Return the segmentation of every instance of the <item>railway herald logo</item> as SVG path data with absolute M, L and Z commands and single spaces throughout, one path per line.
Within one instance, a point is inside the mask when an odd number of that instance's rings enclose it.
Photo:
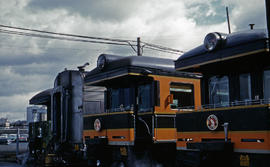
M 209 115 L 206 121 L 207 126 L 209 130 L 213 130 L 217 129 L 218 125 L 218 120 L 217 116 L 216 116 L 212 114 L 213 115 Z
M 96 131 L 100 131 L 101 129 L 101 121 L 98 119 L 97 118 L 94 122 L 94 128 Z

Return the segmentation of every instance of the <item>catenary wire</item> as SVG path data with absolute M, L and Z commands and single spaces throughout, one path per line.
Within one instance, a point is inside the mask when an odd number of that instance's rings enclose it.
M 24 28 L 11 26 L 1 25 L 0 23 L 0 27 L 5 28 L 12 29 L 16 29 L 14 30 L 10 30 L 0 29 L 0 32 L 5 33 L 17 35 L 21 35 L 25 36 L 36 37 L 54 39 L 71 41 L 86 42 L 104 44 L 116 45 L 131 46 L 134 51 L 137 51 L 133 48 L 138 45 L 134 44 L 130 44 L 138 41 L 131 40 L 127 40 L 108 38 L 95 37 L 87 36 L 70 34 L 62 33 L 58 33 L 33 29 Z M 182 54 L 185 52 L 183 51 L 159 45 L 149 43 L 141 41 L 143 42 L 140 43 L 144 44 L 145 48 L 150 49 L 157 51 L 164 52 L 172 54 Z M 31 33 L 21 32 L 23 31 L 38 32 L 36 33 Z M 86 39 L 95 39 L 93 40 L 84 40 Z M 50 35 L 43 35 L 45 34 L 52 34 Z M 21 31 L 15 31 L 16 30 L 23 30 Z M 58 37 L 60 36 L 66 36 L 64 37 Z M 56 36 L 51 36 L 53 35 L 58 35 Z M 98 40 L 103 40 L 101 41 L 96 41 Z M 109 42 L 104 42 L 106 41 L 111 41 Z M 82 38 L 83 39 L 78 39 L 78 38 Z M 41 34 L 36 34 L 39 33 Z

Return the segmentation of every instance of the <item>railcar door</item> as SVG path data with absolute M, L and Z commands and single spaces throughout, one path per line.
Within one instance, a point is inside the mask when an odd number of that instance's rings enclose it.
M 68 91 L 63 88 L 62 86 L 59 86 L 54 88 L 52 98 L 53 105 L 52 106 L 52 119 L 53 117 L 52 123 L 53 121 L 52 126 L 53 134 L 56 141 L 61 143 L 66 141 L 68 124 L 67 126 L 68 118 L 68 111 L 67 113 L 68 107 Z
M 154 106 L 154 82 L 146 82 L 148 83 L 143 83 L 138 85 L 136 89 L 136 106 L 134 114 L 135 116 L 135 142 L 150 142 L 152 141 L 153 133 L 153 126 L 154 120 L 153 121 Z

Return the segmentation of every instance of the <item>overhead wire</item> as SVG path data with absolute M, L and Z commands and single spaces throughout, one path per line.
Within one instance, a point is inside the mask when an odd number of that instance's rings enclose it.
M 95 43 L 103 44 L 116 45 L 131 46 L 128 44 L 116 42 L 108 42 L 100 41 L 88 40 L 72 38 L 63 37 L 59 37 L 47 35 L 39 34 L 29 33 L 16 31 L 6 30 L 0 29 L 0 32 L 10 34 L 12 34 L 24 36 L 37 37 L 41 38 L 56 39 L 70 41 L 84 42 Z
M 35 37 L 51 39 L 65 40 L 67 41 L 84 42 L 100 44 L 116 45 L 123 46 L 129 46 L 136 52 L 137 52 L 135 48 L 137 45 L 135 40 L 127 40 L 111 38 L 107 38 L 88 36 L 71 34 L 63 33 L 59 33 L 47 31 L 33 29 L 18 27 L 4 25 L 0 24 L 0 33 L 4 33 L 8 34 L 24 36 Z M 184 51 L 163 46 L 155 44 L 148 43 L 143 41 L 140 43 L 144 45 L 141 48 L 143 52 L 143 48 L 149 49 L 161 52 L 163 52 L 171 54 L 175 54 L 179 55 L 184 53 Z M 3 28 L 7 28 L 8 29 L 3 29 Z M 28 32 L 23 32 L 23 31 L 27 31 Z
M 36 32 L 41 33 L 51 34 L 55 35 L 64 36 L 74 37 L 83 38 L 92 39 L 109 41 L 122 42 L 135 42 L 137 41 L 131 40 L 124 40 L 120 39 L 106 38 L 97 37 L 89 36 L 79 35 L 64 33 L 59 33 L 47 31 L 33 29 L 25 28 L 11 26 L 1 25 L 0 23 L 0 27 L 8 28 L 13 29 L 28 31 Z
M 146 48 L 152 50 L 158 51 L 171 54 L 179 55 L 179 53 L 177 53 L 169 51 L 156 48 L 152 48 L 152 47 L 145 46 L 144 48 Z
M 147 42 L 141 42 L 148 46 L 153 48 L 157 48 L 163 50 L 169 50 L 175 52 L 184 53 L 184 51 L 179 50 L 170 48 L 168 47 L 163 46 L 155 44 L 145 43 Z

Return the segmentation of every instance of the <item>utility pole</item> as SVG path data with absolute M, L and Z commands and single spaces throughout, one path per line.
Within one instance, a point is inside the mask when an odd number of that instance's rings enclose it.
M 16 157 L 18 157 L 19 153 L 19 144 L 20 130 L 18 126 L 17 130 L 17 134 L 16 145 Z
M 141 53 L 141 48 L 140 37 L 137 37 L 137 56 L 142 56 Z

